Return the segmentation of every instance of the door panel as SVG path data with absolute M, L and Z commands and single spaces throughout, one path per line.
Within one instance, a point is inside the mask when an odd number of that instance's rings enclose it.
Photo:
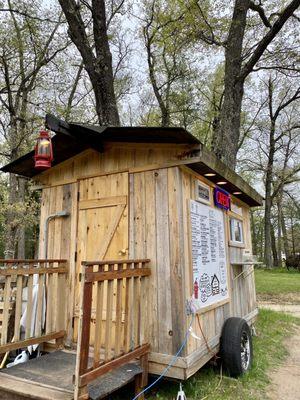
M 78 207 L 77 256 L 76 273 L 77 279 L 75 295 L 75 308 L 74 339 L 76 342 L 77 332 L 77 325 L 79 305 L 79 275 L 82 261 L 120 260 L 128 258 L 128 173 L 121 173 L 100 177 L 91 178 L 80 181 L 80 195 Z M 106 287 L 104 293 L 104 299 L 106 299 Z M 90 330 L 93 331 L 93 322 Z M 93 304 L 93 310 L 95 310 L 95 304 Z

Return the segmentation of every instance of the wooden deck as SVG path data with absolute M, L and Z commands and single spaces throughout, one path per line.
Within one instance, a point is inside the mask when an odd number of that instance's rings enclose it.
M 0 377 L 0 396 L 1 400 L 21 400 L 25 399 L 48 400 L 72 400 L 74 391 L 73 378 L 75 369 L 76 353 L 65 351 L 56 351 L 25 363 L 17 365 L 11 368 L 2 370 Z M 132 362 L 110 372 L 95 380 L 88 385 L 89 398 L 93 400 L 102 399 L 128 383 L 134 379 L 136 375 L 140 374 L 142 371 L 138 363 Z

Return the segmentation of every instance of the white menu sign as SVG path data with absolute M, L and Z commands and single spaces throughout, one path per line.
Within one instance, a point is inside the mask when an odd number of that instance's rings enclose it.
M 224 227 L 224 218 L 223 211 L 198 202 L 190 199 L 190 208 L 192 239 L 193 284 L 193 297 L 195 301 L 196 308 L 199 309 L 212 305 L 228 298 L 227 268 L 226 255 L 226 247 Z

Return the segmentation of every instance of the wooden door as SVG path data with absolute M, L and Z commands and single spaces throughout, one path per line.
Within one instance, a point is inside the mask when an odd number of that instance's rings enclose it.
M 108 175 L 81 180 L 79 186 L 78 217 L 77 240 L 77 251 L 76 274 L 77 278 L 75 294 L 75 307 L 74 338 L 76 342 L 80 291 L 79 276 L 82 261 L 119 260 L 128 259 L 128 172 Z M 93 321 L 93 311 L 92 313 L 92 323 Z

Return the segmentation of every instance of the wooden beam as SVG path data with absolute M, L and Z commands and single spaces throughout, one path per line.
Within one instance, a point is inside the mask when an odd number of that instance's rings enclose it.
M 48 267 L 50 268 L 25 268 L 19 269 L 15 268 L 1 269 L 0 267 L 0 276 L 4 276 L 23 275 L 48 274 L 57 273 L 61 274 L 64 273 L 68 273 L 68 268 L 66 267 L 56 267 L 58 268 L 52 267 L 54 268 Z
M 201 149 L 200 156 L 200 161 L 221 176 L 226 180 L 237 187 L 240 190 L 247 196 L 251 198 L 255 202 L 257 203 L 257 206 L 262 205 L 263 200 L 262 196 L 257 193 L 255 189 L 254 189 L 240 176 L 233 170 L 227 166 L 220 160 L 216 156 L 215 154 L 210 151 L 204 146 L 200 145 Z
M 93 282 L 84 282 L 83 286 L 83 290 L 82 309 L 80 310 L 82 322 L 82 330 L 80 344 L 80 352 L 79 375 L 83 374 L 86 370 L 88 366 L 89 351 L 90 335 L 90 327 L 92 307 L 92 300 Z M 92 267 L 89 267 L 87 273 L 92 272 Z
M 127 203 L 127 196 L 114 196 L 110 197 L 107 197 L 99 199 L 92 199 L 79 201 L 79 209 L 81 210 L 97 208 L 102 207 L 110 207 L 120 205 L 126 205 Z
M 0 354 L 3 353 L 10 351 L 37 344 L 64 337 L 66 333 L 65 330 L 64 330 L 56 332 L 50 333 L 49 334 L 34 338 L 31 338 L 24 340 L 16 342 L 12 342 L 12 343 L 0 346 Z
M 63 259 L 0 259 L 0 264 L 32 264 L 37 263 L 35 264 L 42 263 L 65 263 L 69 260 Z
M 90 282 L 101 281 L 119 279 L 134 277 L 146 276 L 150 276 L 151 274 L 151 269 L 149 268 L 139 268 L 137 269 L 130 269 L 118 271 L 93 272 L 85 274 L 85 282 Z
M 144 263 L 148 263 L 152 260 L 148 259 L 127 259 L 125 260 L 113 260 L 101 261 L 84 261 L 83 260 L 82 265 L 87 266 L 99 265 L 104 265 L 123 264 L 131 264 Z

